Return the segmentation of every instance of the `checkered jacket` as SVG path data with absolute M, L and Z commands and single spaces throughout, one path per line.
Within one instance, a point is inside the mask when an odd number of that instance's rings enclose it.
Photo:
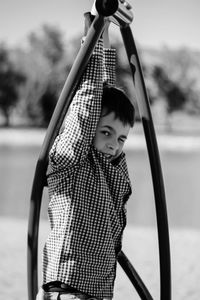
M 95 149 L 92 143 L 100 116 L 103 81 L 114 84 L 115 78 L 115 49 L 103 49 L 103 44 L 101 39 L 97 44 L 85 71 L 78 89 L 70 107 L 70 112 L 66 118 L 64 131 L 58 135 L 49 154 L 48 181 L 50 200 L 48 211 L 50 222 L 51 230 L 44 248 L 43 259 L 43 284 L 52 281 L 61 281 L 90 295 L 101 298 L 113 296 L 113 288 L 116 270 L 116 256 L 121 247 L 122 233 L 126 223 L 126 211 L 125 204 L 131 193 L 131 187 L 124 152 L 115 165 L 111 164 L 106 157 Z

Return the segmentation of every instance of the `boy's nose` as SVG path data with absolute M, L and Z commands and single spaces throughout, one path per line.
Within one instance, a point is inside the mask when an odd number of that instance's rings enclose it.
M 107 144 L 107 148 L 111 151 L 113 152 L 110 154 L 115 155 L 116 151 L 118 150 L 118 146 L 117 142 L 112 141 L 114 142 Z

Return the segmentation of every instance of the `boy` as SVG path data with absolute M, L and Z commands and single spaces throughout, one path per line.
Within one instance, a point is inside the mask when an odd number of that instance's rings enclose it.
M 51 227 L 51 231 L 44 248 L 43 259 L 43 288 L 38 295 L 38 299 L 80 299 L 84 300 L 95 299 L 112 299 L 116 268 L 117 256 L 121 248 L 121 240 L 123 231 L 126 224 L 126 210 L 125 205 L 131 193 L 131 187 L 127 169 L 125 155 L 122 151 L 123 145 L 134 122 L 134 108 L 125 94 L 114 86 L 115 80 L 115 50 L 108 48 L 103 50 L 103 42 L 101 38 L 97 44 L 83 76 L 78 89 L 70 107 L 70 112 L 65 121 L 65 129 L 56 139 L 49 155 L 48 181 L 50 200 L 48 211 Z M 104 46 L 108 46 L 108 29 L 104 30 Z M 87 18 L 86 23 L 90 14 L 86 14 Z

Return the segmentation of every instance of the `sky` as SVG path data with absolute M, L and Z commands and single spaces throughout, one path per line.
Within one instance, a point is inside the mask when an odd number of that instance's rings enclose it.
M 153 47 L 167 46 L 175 48 L 185 46 L 196 50 L 200 50 L 200 0 L 128 0 L 132 7 L 134 18 L 131 26 L 134 37 L 138 43 L 144 46 Z M 40 28 L 42 24 L 50 24 L 58 26 L 62 31 L 66 39 L 70 38 L 79 33 L 83 33 L 83 13 L 90 8 L 93 2 L 92 0 L 13 0 L 0 0 L 0 42 L 4 42 L 12 46 L 19 45 L 24 42 L 31 31 L 36 31 Z

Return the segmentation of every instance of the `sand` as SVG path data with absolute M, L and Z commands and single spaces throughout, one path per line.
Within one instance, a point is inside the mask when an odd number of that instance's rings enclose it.
M 0 264 L 0 299 L 13 300 L 27 300 L 27 220 L 21 219 L 15 219 L 0 217 L 0 235 L 1 239 L 0 250 L 1 263 Z M 172 277 L 172 299 L 177 300 L 200 300 L 200 268 L 199 264 L 200 250 L 200 233 L 198 230 L 181 228 L 172 228 L 170 231 L 171 257 Z M 156 229 L 144 227 L 134 227 L 128 226 L 126 229 L 123 242 L 123 249 L 147 286 L 154 299 L 159 299 L 159 278 L 158 247 Z M 120 267 L 118 267 L 117 277 L 115 287 L 115 293 L 114 300 L 135 300 L 139 298 L 130 282 Z M 41 279 L 41 250 L 49 229 L 47 221 L 42 221 L 40 227 L 39 250 L 39 282 Z

